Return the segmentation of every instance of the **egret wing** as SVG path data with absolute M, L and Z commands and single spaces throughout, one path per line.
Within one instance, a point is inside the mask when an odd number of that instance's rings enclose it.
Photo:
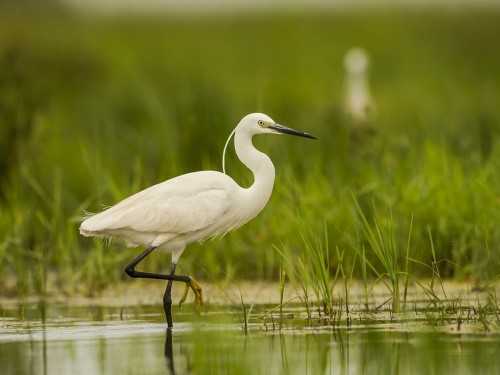
M 94 219 L 100 228 L 93 228 L 93 230 L 106 230 L 129 229 L 139 232 L 171 233 L 176 234 L 194 232 L 210 226 L 225 216 L 231 206 L 232 193 L 238 185 L 231 179 L 222 173 L 205 171 L 193 173 L 178 177 L 153 186 L 129 197 L 103 212 L 89 219 Z

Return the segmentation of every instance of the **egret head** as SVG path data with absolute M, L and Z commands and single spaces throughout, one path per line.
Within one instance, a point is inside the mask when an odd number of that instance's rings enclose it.
M 268 116 L 264 114 L 260 113 L 254 113 L 246 116 L 242 119 L 241 123 L 247 130 L 253 134 L 289 134 L 303 137 L 308 138 L 315 139 L 317 138 L 307 133 L 302 132 L 280 125 L 275 122 Z
M 316 139 L 316 137 L 306 133 L 302 132 L 277 124 L 267 115 L 260 113 L 253 113 L 244 117 L 237 126 L 231 133 L 228 138 L 224 147 L 222 158 L 222 166 L 224 174 L 225 172 L 225 154 L 231 137 L 238 131 L 245 135 L 249 139 L 256 134 L 289 134 L 307 138 Z
M 368 54 L 363 48 L 355 47 L 346 52 L 344 59 L 344 64 L 345 68 L 349 73 L 354 74 L 361 74 L 367 71 L 370 63 Z

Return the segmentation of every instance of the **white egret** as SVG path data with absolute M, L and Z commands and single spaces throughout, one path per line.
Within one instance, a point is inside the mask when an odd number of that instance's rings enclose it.
M 351 120 L 357 125 L 365 125 L 373 114 L 375 105 L 370 92 L 368 76 L 369 66 L 370 62 L 368 54 L 364 49 L 357 47 L 347 51 L 344 58 L 344 66 L 346 71 L 345 84 L 345 111 Z
M 275 168 L 269 157 L 255 148 L 251 142 L 254 134 L 288 134 L 315 139 L 315 137 L 275 123 L 270 117 L 264 114 L 254 113 L 244 117 L 233 131 L 236 154 L 245 166 L 251 170 L 254 176 L 254 183 L 248 188 L 240 187 L 230 176 L 217 171 L 202 171 L 185 174 L 150 187 L 127 198 L 102 212 L 89 217 L 83 221 L 80 227 L 80 233 L 85 236 L 110 237 L 119 237 L 125 239 L 128 244 L 145 246 L 146 250 L 126 266 L 125 272 L 132 277 L 169 280 L 163 298 L 163 303 L 168 326 L 172 328 L 171 307 L 171 289 L 173 281 L 181 281 L 187 284 L 181 303 L 185 300 L 189 287 L 193 290 L 195 297 L 195 306 L 198 312 L 203 302 L 201 288 L 192 277 L 175 275 L 175 268 L 183 251 L 188 244 L 208 238 L 222 236 L 228 232 L 236 229 L 249 221 L 262 211 L 270 198 L 275 178 Z M 170 274 L 158 274 L 136 271 L 136 265 L 155 249 L 173 253 Z

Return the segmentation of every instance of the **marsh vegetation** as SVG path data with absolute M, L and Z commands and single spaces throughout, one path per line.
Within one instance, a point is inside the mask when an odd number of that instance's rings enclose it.
M 283 371 L 295 368 L 294 357 L 304 345 L 311 348 L 309 360 L 325 373 L 334 365 L 349 374 L 348 359 L 362 369 L 376 357 L 380 373 L 403 373 L 413 362 L 410 353 L 417 344 L 423 364 L 430 358 L 448 372 L 479 365 L 474 356 L 498 351 L 499 312 L 497 294 L 500 271 L 500 82 L 500 12 L 475 10 L 468 12 L 380 10 L 364 14 L 357 12 L 226 17 L 79 18 L 63 13 L 34 13 L 5 9 L 0 16 L 0 295 L 17 301 L 15 308 L 0 301 L 3 327 L 28 329 L 36 319 L 51 322 L 55 298 L 96 298 L 134 283 L 123 274 L 123 267 L 140 252 L 117 242 L 108 244 L 79 237 L 77 228 L 84 211 L 94 212 L 148 186 L 182 173 L 203 169 L 221 169 L 222 148 L 227 137 L 243 114 L 264 111 L 279 123 L 308 131 L 319 138 L 316 142 L 254 138 L 256 146 L 270 155 L 278 172 L 272 198 L 263 213 L 245 227 L 220 239 L 187 248 L 178 266 L 178 274 L 190 274 L 218 289 L 256 280 L 273 282 L 277 298 L 270 304 L 236 295 L 227 305 L 231 312 L 221 322 L 232 327 L 225 344 L 215 340 L 213 362 L 207 364 L 192 341 L 190 321 L 178 310 L 182 339 L 173 346 L 177 355 L 189 347 L 191 368 L 227 366 L 244 373 L 252 355 L 233 367 L 230 355 L 223 357 L 227 346 L 249 345 L 249 353 L 261 353 L 263 345 L 275 345 Z M 363 46 L 371 56 L 370 84 L 378 110 L 367 128 L 355 128 L 343 111 L 344 53 L 353 46 Z M 251 183 L 251 177 L 230 149 L 226 162 L 227 172 L 245 187 Z M 139 322 L 154 315 L 153 344 L 163 345 L 165 338 L 156 312 L 137 313 Z M 154 253 L 144 266 L 150 271 L 166 272 L 170 257 Z M 131 319 L 123 306 L 89 320 Z M 454 346 L 468 354 L 458 363 L 455 356 L 438 356 Z M 104 336 L 103 351 L 124 354 Z M 402 355 L 399 363 L 382 361 L 395 350 Z M 447 287 L 451 281 L 466 283 L 459 293 Z M 217 336 L 210 330 L 200 333 L 205 341 Z M 393 331 L 392 347 L 384 344 L 387 333 Z M 370 339 L 381 344 L 375 348 L 363 347 Z M 433 332 L 418 338 L 422 325 Z M 207 319 L 212 307 L 209 303 L 200 318 Z M 40 341 L 36 337 L 30 346 L 36 354 Z M 490 360 L 488 367 L 494 374 L 499 365 Z M 386 331 L 362 330 L 377 324 Z M 443 349 L 438 332 L 448 335 Z M 400 327 L 410 323 L 410 333 Z M 12 339 L 23 347 L 24 339 Z M 458 332 L 473 336 L 450 336 Z

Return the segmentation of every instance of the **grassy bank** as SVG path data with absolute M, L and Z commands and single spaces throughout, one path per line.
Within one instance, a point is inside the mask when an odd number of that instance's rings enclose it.
M 94 212 L 156 182 L 187 172 L 202 169 L 221 169 L 221 153 L 227 136 L 244 114 L 257 111 L 267 113 L 278 122 L 317 135 L 318 141 L 270 137 L 255 138 L 255 144 L 272 157 L 277 169 L 276 189 L 266 209 L 256 220 L 220 241 L 189 247 L 177 270 L 204 278 L 278 279 L 282 258 L 275 246 L 300 257 L 304 251 L 303 215 L 307 216 L 306 232 L 310 238 L 323 238 L 327 233 L 328 265 L 332 278 L 341 263 L 345 272 L 359 278 L 377 278 L 385 265 L 374 251 L 369 226 L 376 228 L 390 240 L 395 272 L 408 269 L 413 276 L 430 278 L 437 263 L 441 276 L 489 281 L 498 277 L 500 265 L 500 180 L 497 173 L 500 167 L 500 55 L 497 38 L 500 33 L 499 12 L 442 13 L 381 11 L 368 14 L 347 13 L 339 14 L 222 18 L 81 19 L 73 16 L 2 13 L 0 23 L 0 271 L 3 275 L 2 293 L 44 293 L 47 287 L 69 290 L 85 287 L 91 293 L 123 278 L 123 266 L 139 252 L 116 242 L 108 247 L 79 236 L 78 225 L 83 210 Z M 372 58 L 371 84 L 378 110 L 372 124 L 376 134 L 354 134 L 342 111 L 343 55 L 352 45 L 366 47 Z M 231 150 L 227 162 L 228 173 L 246 187 L 252 179 Z M 153 270 L 168 270 L 169 258 L 156 253 L 144 265 Z

